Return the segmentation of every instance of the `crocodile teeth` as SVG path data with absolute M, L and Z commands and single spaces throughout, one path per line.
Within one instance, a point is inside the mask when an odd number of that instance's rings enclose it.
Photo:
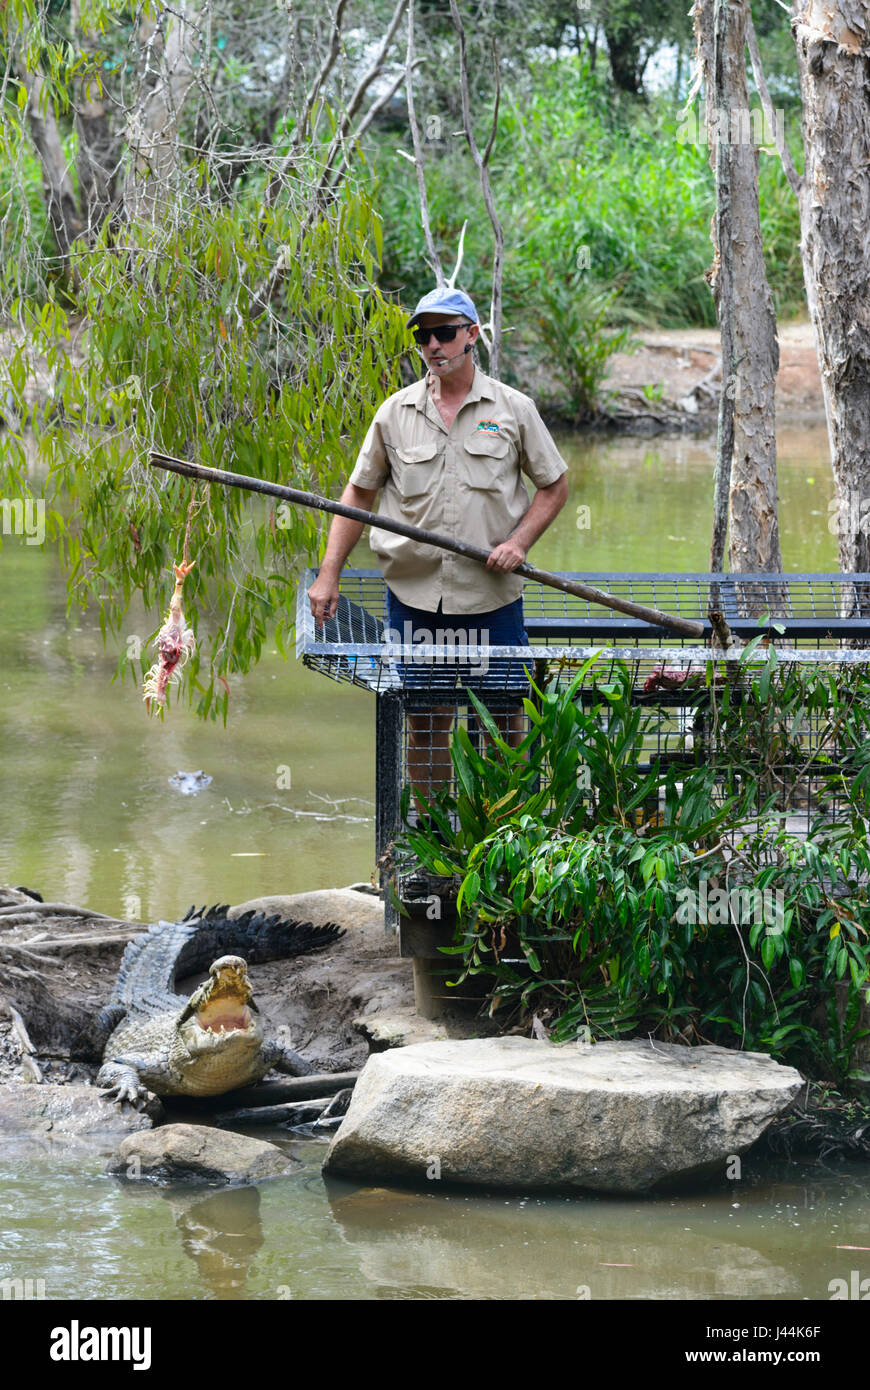
M 250 1026 L 251 1018 L 250 1011 L 245 1007 L 241 1009 L 235 1008 L 229 1008 L 224 1004 L 218 1003 L 210 1006 L 206 1005 L 196 1016 L 196 1020 L 199 1026 L 203 1031 L 214 1032 L 247 1031 Z

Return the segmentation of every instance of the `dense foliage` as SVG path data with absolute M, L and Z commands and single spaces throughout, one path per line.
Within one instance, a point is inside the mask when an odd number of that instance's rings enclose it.
M 859 1007 L 870 982 L 870 852 L 866 814 L 868 678 L 857 673 L 828 686 L 823 709 L 817 679 L 798 670 L 781 673 L 749 650 L 727 712 L 728 738 L 701 761 L 700 743 L 677 758 L 666 745 L 650 757 L 651 735 L 668 714 L 633 702 L 629 670 L 617 665 L 607 680 L 595 676 L 590 661 L 568 688 L 538 691 L 526 705 L 532 729 L 518 748 L 512 748 L 478 700 L 473 701 L 486 736 L 483 749 L 459 726 L 451 746 L 457 790 L 442 789 L 425 808 L 429 819 L 406 831 L 400 844 L 433 873 L 453 877 L 458 885 L 456 955 L 461 973 L 488 976 L 490 1006 L 539 1017 L 556 1040 L 638 1033 L 764 1049 L 842 1085 L 854 1078 Z M 826 720 L 832 737 L 820 739 L 816 759 L 853 765 L 854 781 L 832 771 L 808 839 L 787 831 L 781 791 L 755 782 L 733 758 L 742 708 L 744 754 L 762 766 L 797 769 L 806 763 L 806 720 Z M 790 743 L 758 722 L 758 686 L 774 681 L 790 714 Z M 721 721 L 722 692 L 712 668 L 691 702 L 705 720 Z M 835 823 L 826 823 L 824 812 L 835 792 L 841 805 Z
M 660 95 L 643 104 L 616 95 L 605 75 L 582 60 L 562 56 L 558 61 L 538 62 L 511 81 L 502 100 L 493 159 L 493 188 L 506 234 L 505 321 L 515 327 L 504 346 L 514 373 L 522 373 L 533 344 L 552 350 L 550 341 L 538 332 L 538 319 L 556 326 L 575 285 L 584 281 L 592 290 L 622 288 L 611 312 L 611 321 L 665 327 L 715 324 L 715 310 L 705 274 L 711 264 L 710 222 L 714 201 L 707 146 L 689 137 L 703 132 L 703 103 L 684 114 L 684 95 Z M 426 170 L 433 227 L 445 264 L 453 263 L 463 222 L 469 218 L 463 279 L 470 286 L 488 283 L 492 241 L 473 172 L 444 110 L 420 113 L 436 135 L 426 143 Z M 397 129 L 374 144 L 372 155 L 379 177 L 377 201 L 385 220 L 384 284 L 413 298 L 429 284 L 423 262 L 414 168 L 396 155 Z M 780 318 L 804 311 L 798 208 L 775 153 L 760 153 L 760 197 L 767 270 Z M 785 133 L 794 154 L 799 157 L 799 114 L 793 105 L 783 109 Z M 477 116 L 485 130 L 489 109 Z M 541 294 L 550 286 L 551 301 Z
M 43 508 L 47 534 L 60 542 L 73 604 L 97 603 L 105 637 L 117 653 L 119 671 L 140 680 L 152 659 L 152 642 L 172 589 L 172 566 L 187 545 L 196 565 L 185 586 L 185 605 L 197 631 L 198 651 L 186 670 L 186 687 L 200 714 L 227 714 L 228 674 L 251 668 L 269 631 L 282 648 L 293 625 L 294 591 L 302 564 L 318 555 L 321 529 L 318 514 L 249 500 L 243 493 L 191 484 L 148 470 L 150 448 L 327 494 L 341 485 L 377 402 L 401 384 L 397 362 L 407 340 L 401 311 L 382 296 L 377 284 L 381 226 L 364 184 L 348 176 L 325 186 L 334 124 L 321 108 L 326 134 L 298 150 L 287 125 L 276 128 L 270 157 L 241 144 L 258 118 L 259 87 L 246 105 L 257 49 L 236 73 L 239 89 L 219 115 L 201 100 L 212 116 L 208 144 L 198 132 L 201 112 L 193 102 L 179 133 L 179 156 L 162 180 L 118 166 L 111 214 L 76 237 L 64 256 L 38 254 L 49 232 L 30 212 L 32 197 L 5 226 L 22 240 L 4 248 L 2 292 L 12 329 L 4 353 L 6 430 L 0 457 L 0 486 L 6 495 L 35 498 Z M 137 51 L 129 7 L 96 6 L 85 44 L 65 46 L 49 12 L 28 0 L 19 0 L 3 17 L 6 37 L 29 23 L 29 55 L 16 62 L 22 101 L 8 101 L 2 137 L 9 181 L 18 196 L 37 173 L 29 148 L 27 84 L 38 69 L 47 97 L 45 112 L 74 154 L 79 129 L 69 129 L 69 112 L 83 81 L 124 90 L 134 83 Z M 220 50 L 218 25 L 194 55 L 210 61 Z M 50 403 L 33 419 L 33 381 L 44 382 Z M 130 602 L 141 593 L 150 618 L 130 617 Z M 152 98 L 147 87 L 138 111 L 145 121 Z M 87 211 L 80 181 L 76 216 Z

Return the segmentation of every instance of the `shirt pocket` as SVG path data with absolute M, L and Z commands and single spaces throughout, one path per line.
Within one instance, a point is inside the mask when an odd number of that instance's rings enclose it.
M 417 445 L 397 445 L 394 450 L 393 479 L 402 503 L 412 503 L 432 490 L 439 476 L 443 460 L 443 452 L 434 442 Z
M 503 486 L 506 470 L 506 461 L 511 447 L 508 439 L 497 434 L 483 431 L 475 431 L 464 440 L 462 466 L 463 480 L 471 489 L 491 491 L 498 490 Z

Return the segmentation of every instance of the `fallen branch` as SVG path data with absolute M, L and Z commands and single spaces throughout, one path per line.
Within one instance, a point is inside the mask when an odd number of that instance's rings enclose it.
M 9 1001 L 4 999 L 3 1002 L 12 1022 L 12 1030 L 20 1049 L 23 1054 L 35 1054 L 36 1050 L 32 1043 L 21 1015 Z
M 234 1104 L 255 1107 L 272 1106 L 287 1102 L 313 1100 L 326 1096 L 331 1096 L 344 1089 L 354 1086 L 360 1074 L 357 1070 L 344 1072 L 315 1074 L 304 1077 L 267 1080 L 245 1088 L 224 1094 L 219 1099 L 221 1107 Z
M 96 935 L 78 934 L 65 937 L 39 937 L 31 938 L 21 944 L 23 950 L 38 946 L 40 951 L 51 951 L 61 955 L 83 949 L 88 949 L 117 944 L 125 944 L 139 936 L 146 928 L 129 930 L 110 935 Z
M 88 919 L 116 922 L 118 919 L 85 908 L 72 906 L 64 903 L 42 903 L 35 902 L 26 906 L 26 914 L 35 914 L 41 916 L 75 916 Z M 21 913 L 24 904 L 14 904 L 0 907 L 0 919 Z

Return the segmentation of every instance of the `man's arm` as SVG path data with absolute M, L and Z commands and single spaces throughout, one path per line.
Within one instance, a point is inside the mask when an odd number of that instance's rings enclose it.
M 336 515 L 331 522 L 326 550 L 317 578 L 307 592 L 313 616 L 321 624 L 334 615 L 338 607 L 339 591 L 339 576 L 346 561 L 363 531 L 365 523 Z M 370 510 L 377 494 L 378 488 L 363 488 L 348 482 L 339 500 L 344 504 Z
M 486 568 L 508 572 L 513 571 L 524 562 L 530 548 L 560 512 L 568 497 L 568 475 L 564 474 L 553 483 L 537 490 L 527 513 L 508 539 L 494 548 L 488 558 Z

